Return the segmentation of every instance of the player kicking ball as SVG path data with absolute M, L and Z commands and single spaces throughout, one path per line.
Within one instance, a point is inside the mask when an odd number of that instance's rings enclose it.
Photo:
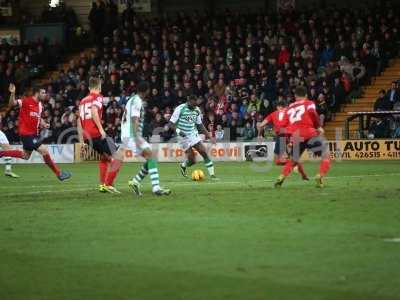
M 214 167 L 213 163 L 210 159 L 199 135 L 198 130 L 205 134 L 206 138 L 210 139 L 213 144 L 217 142 L 206 129 L 202 122 L 202 114 L 197 104 L 197 100 L 196 96 L 192 95 L 188 97 L 187 102 L 176 107 L 170 120 L 170 125 L 175 131 L 177 135 L 179 144 L 186 153 L 187 160 L 180 165 L 181 174 L 185 177 L 187 177 L 187 169 L 196 163 L 196 154 L 195 150 L 202 156 L 206 167 L 211 179 L 216 179 Z
M 320 119 L 315 106 L 314 102 L 307 99 L 307 88 L 300 86 L 296 88 L 295 93 L 296 101 L 289 105 L 285 115 L 287 133 L 290 135 L 290 158 L 286 163 L 280 175 L 275 184 L 275 187 L 281 187 L 284 181 L 293 170 L 294 167 L 299 163 L 301 155 L 308 149 L 313 152 L 316 156 L 321 157 L 319 172 L 315 178 L 317 187 L 322 188 L 323 186 L 323 179 L 329 170 L 331 163 L 329 150 L 323 135 L 324 131 L 320 124 Z
M 21 99 L 16 100 L 15 96 L 16 88 L 12 83 L 9 88 L 10 92 L 10 96 L 9 107 L 18 105 L 20 109 L 19 116 L 19 132 L 23 147 L 23 151 L 19 150 L 8 150 L 0 151 L 0 157 L 11 157 L 23 159 L 29 159 L 33 151 L 36 151 L 41 154 L 44 162 L 50 168 L 60 181 L 63 181 L 71 177 L 71 173 L 65 171 L 61 171 L 59 167 L 53 161 L 48 151 L 47 146 L 43 145 L 39 132 L 40 128 L 49 128 L 50 126 L 41 117 L 42 109 L 42 105 L 41 101 L 46 98 L 46 91 L 37 87 L 32 87 L 32 96 L 28 96 Z
M 98 78 L 89 78 L 89 94 L 79 102 L 79 118 L 77 124 L 79 139 L 80 143 L 83 145 L 82 152 L 86 152 L 89 145 L 102 156 L 99 163 L 99 179 L 100 183 L 99 188 L 100 192 L 104 193 L 121 194 L 113 185 L 122 165 L 123 159 L 123 151 L 118 149 L 112 138 L 107 136 L 104 130 L 101 122 L 103 109 L 103 97 L 101 94 L 101 80 Z
M 143 137 L 144 117 L 145 113 L 144 104 L 150 92 L 150 86 L 148 82 L 144 81 L 138 84 L 137 90 L 137 94 L 131 97 L 126 104 L 121 127 L 121 139 L 123 144 L 122 147 L 123 150 L 131 150 L 136 154 L 141 155 L 146 161 L 137 175 L 128 183 L 129 185 L 137 196 L 142 196 L 141 187 L 142 180 L 149 174 L 151 182 L 153 194 L 157 196 L 163 196 L 171 194 L 171 190 L 160 187 L 160 182 L 157 163 L 150 146 Z
M 276 110 L 268 115 L 262 122 L 258 127 L 259 138 L 263 139 L 262 134 L 263 130 L 268 124 L 272 124 L 275 134 L 274 161 L 276 165 L 285 165 L 287 161 L 287 147 L 288 136 L 285 129 L 286 124 L 285 115 L 287 110 L 285 102 L 278 102 L 277 105 Z M 310 180 L 304 170 L 303 165 L 299 162 L 297 162 L 296 167 L 303 180 Z

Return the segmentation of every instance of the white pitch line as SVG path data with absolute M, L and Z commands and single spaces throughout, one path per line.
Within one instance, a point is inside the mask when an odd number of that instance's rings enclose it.
M 1 197 L 11 197 L 25 195 L 31 195 L 46 194 L 67 192 L 90 191 L 97 191 L 92 184 L 81 185 L 81 183 L 80 188 L 61 190 L 62 189 L 52 190 L 48 190 L 36 191 L 24 193 L 16 193 L 2 194 Z M 202 185 L 230 184 L 237 185 L 250 184 L 266 182 L 273 182 L 277 179 L 258 179 L 260 180 L 242 181 L 222 181 L 224 180 L 216 181 L 210 181 L 202 182 L 196 187 L 200 187 Z M 376 174 L 354 175 L 335 176 L 325 177 L 328 179 L 332 179 L 355 178 L 378 177 L 395 176 L 399 176 L 400 173 L 390 173 L 386 174 Z M 164 181 L 168 184 L 174 186 L 178 186 L 193 185 L 193 181 Z M 44 186 L 33 186 L 37 188 L 41 188 Z M 54 187 L 53 185 L 49 187 Z
M 201 182 L 201 184 L 213 184 L 211 185 L 220 184 L 241 184 L 246 183 L 269 182 L 274 182 L 277 178 L 272 178 L 270 179 L 251 179 L 248 181 L 224 181 L 222 180 Z M 389 173 L 385 174 L 374 174 L 354 175 L 332 176 L 327 176 L 326 179 L 331 179 L 354 178 L 378 177 L 395 176 L 400 176 L 400 173 Z M 173 184 L 177 186 L 182 185 L 189 185 L 194 183 L 190 180 L 185 181 L 185 179 L 181 180 L 165 180 L 162 182 L 169 184 Z M 24 188 L 28 189 L 35 188 L 51 188 L 55 185 L 25 185 L 23 186 L 19 186 L 18 189 Z M 86 184 L 76 183 L 70 182 L 72 183 L 61 183 L 64 184 L 68 184 L 68 186 L 87 187 L 89 188 L 95 186 L 95 184 L 88 183 Z M 9 187 L 1 186 L 0 190 L 5 190 L 9 189 Z M 230 176 L 230 179 L 239 178 L 244 178 L 240 177 L 235 176 L 235 177 Z
M 385 242 L 398 243 L 400 243 L 400 238 L 387 238 L 382 240 Z

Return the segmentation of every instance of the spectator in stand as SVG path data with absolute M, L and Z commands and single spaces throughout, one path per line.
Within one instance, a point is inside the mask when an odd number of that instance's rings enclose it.
M 226 114 L 228 108 L 228 104 L 227 100 L 225 96 L 221 96 L 216 104 L 214 108 L 214 112 L 217 117 L 220 118 Z M 215 103 L 215 100 L 214 101 Z
M 378 120 L 373 120 L 370 126 L 369 125 L 368 136 L 371 139 L 387 138 L 391 137 L 390 122 L 388 119 L 376 119 Z
M 346 93 L 342 83 L 340 80 L 340 78 L 336 78 L 334 79 L 333 92 L 333 103 L 331 104 L 331 108 L 332 108 L 335 113 L 341 105 L 344 103 L 346 95 Z
M 214 125 L 214 123 L 209 123 L 208 126 L 208 128 L 207 128 L 212 137 L 216 138 L 214 137 L 217 135 L 215 135 L 216 133 Z
M 395 102 L 393 106 L 392 110 L 396 111 L 400 111 L 400 101 L 396 102 Z M 396 115 L 396 116 L 398 120 L 400 116 L 398 115 Z
M 226 86 L 223 79 L 219 79 L 217 84 L 214 86 L 214 90 L 217 97 L 221 97 L 225 95 L 226 87 Z
M 370 52 L 375 62 L 375 69 L 376 69 L 375 73 L 376 75 L 380 75 L 383 69 L 385 62 L 383 56 L 383 52 L 381 48 L 379 40 L 375 40 L 373 44 L 373 46 Z
M 393 138 L 397 138 L 396 139 L 400 138 L 400 123 L 397 122 L 396 125 L 393 135 Z
M 281 66 L 288 62 L 289 62 L 290 57 L 290 53 L 287 49 L 285 45 L 282 45 L 279 53 L 278 60 L 278 65 Z
M 365 75 L 366 75 L 366 69 L 364 65 L 362 65 L 361 61 L 358 59 L 357 58 L 353 67 L 352 73 L 350 75 L 355 85 L 355 86 L 359 86 L 362 82 L 363 83 Z
M 391 87 L 387 93 L 387 95 L 386 95 L 388 99 L 392 104 L 396 102 L 400 101 L 400 95 L 397 84 L 396 82 L 392 82 Z
M 215 136 L 217 141 L 222 141 L 224 138 L 224 130 L 220 124 L 218 124 L 215 132 Z
M 257 98 L 256 94 L 251 94 L 249 103 L 247 107 L 247 111 L 250 112 L 259 112 L 261 109 L 261 100 Z
M 347 73 L 342 73 L 340 80 L 341 84 L 342 82 L 343 88 L 344 90 L 346 95 L 349 94 L 352 88 L 352 81 L 350 77 Z
M 238 129 L 236 120 L 234 118 L 231 122 L 231 124 L 229 128 L 228 127 L 229 131 L 229 135 L 230 141 L 236 141 L 238 136 L 237 129 Z
M 388 98 L 385 91 L 383 89 L 379 91 L 379 95 L 374 105 L 374 111 L 388 111 L 392 110 L 393 106 L 393 104 Z
M 318 63 L 322 66 L 326 66 L 329 62 L 331 62 L 334 57 L 335 52 L 334 51 L 334 50 L 329 43 L 328 43 L 325 48 L 322 52 L 321 54 L 320 63 Z
M 243 137 L 244 141 L 250 141 L 254 139 L 256 135 L 255 132 L 254 128 L 250 122 L 246 122 L 245 125 L 245 127 L 243 131 Z
M 117 27 L 118 25 L 118 17 L 119 19 L 118 10 L 118 6 L 115 0 L 108 0 L 106 3 L 106 9 L 105 26 L 105 30 L 106 28 L 108 34 L 112 34 Z M 103 21 L 104 23 L 104 18 Z
M 316 109 L 320 117 L 320 122 L 321 126 L 324 126 L 326 118 L 327 118 L 328 111 L 328 107 L 326 102 L 325 95 L 321 93 L 316 100 Z
M 89 13 L 88 20 L 89 18 L 90 27 L 93 37 L 94 40 L 97 45 L 100 45 L 103 39 L 105 29 L 104 27 L 106 14 L 105 5 L 105 4 L 102 0 L 92 1 L 92 7 Z

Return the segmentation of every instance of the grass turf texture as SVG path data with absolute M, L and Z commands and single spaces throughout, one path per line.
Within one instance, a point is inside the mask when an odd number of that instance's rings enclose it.
M 210 299 L 398 299 L 400 292 L 400 243 L 385 242 L 384 239 L 400 237 L 400 162 L 339 162 L 334 165 L 325 189 L 316 189 L 313 182 L 303 182 L 294 173 L 279 191 L 271 187 L 281 168 L 274 167 L 267 172 L 256 172 L 253 163 L 215 163 L 220 182 L 194 182 L 181 178 L 177 164 L 160 164 L 161 182 L 173 190 L 173 195 L 166 198 L 155 198 L 150 193 L 149 178 L 144 181 L 144 197 L 139 200 L 128 191 L 125 183 L 140 167 L 136 164 L 125 164 L 116 185 L 123 191 L 123 195 L 105 195 L 97 192 L 97 166 L 93 164 L 68 165 L 74 176 L 70 182 L 59 183 L 44 166 L 16 166 L 14 170 L 24 176 L 19 181 L 0 177 L 0 299 L 8 300 L 15 299 L 127 299 L 131 300 L 164 299 L 185 300 Z M 307 163 L 306 169 L 310 175 L 314 175 L 317 164 Z

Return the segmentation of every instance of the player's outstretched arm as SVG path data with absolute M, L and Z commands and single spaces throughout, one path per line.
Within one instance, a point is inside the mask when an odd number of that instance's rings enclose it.
M 176 131 L 176 134 L 182 137 L 185 137 L 186 136 L 185 133 L 176 127 L 176 124 L 170 121 L 168 124 L 169 128 L 173 130 L 175 133 Z
M 84 142 L 83 131 L 81 122 L 80 117 L 78 117 L 77 122 L 77 129 L 79 141 L 79 143 L 83 144 Z
M 175 133 L 176 131 L 176 134 L 178 134 L 176 124 L 170 121 L 169 123 L 168 121 L 168 128 L 172 129 Z
M 79 142 L 81 145 L 80 152 L 81 150 L 81 156 L 84 157 L 87 155 L 88 149 L 88 145 L 85 143 L 83 134 L 83 130 L 80 117 L 78 117 L 77 120 L 77 129 Z
M 98 108 L 97 107 L 93 105 L 91 108 L 91 116 L 101 135 L 103 139 L 106 138 L 106 134 L 101 123 L 101 120 L 98 112 Z
M 263 121 L 258 126 L 257 124 L 258 135 L 261 136 L 262 136 L 261 131 L 262 133 L 262 130 L 266 127 L 269 122 L 265 120 Z

